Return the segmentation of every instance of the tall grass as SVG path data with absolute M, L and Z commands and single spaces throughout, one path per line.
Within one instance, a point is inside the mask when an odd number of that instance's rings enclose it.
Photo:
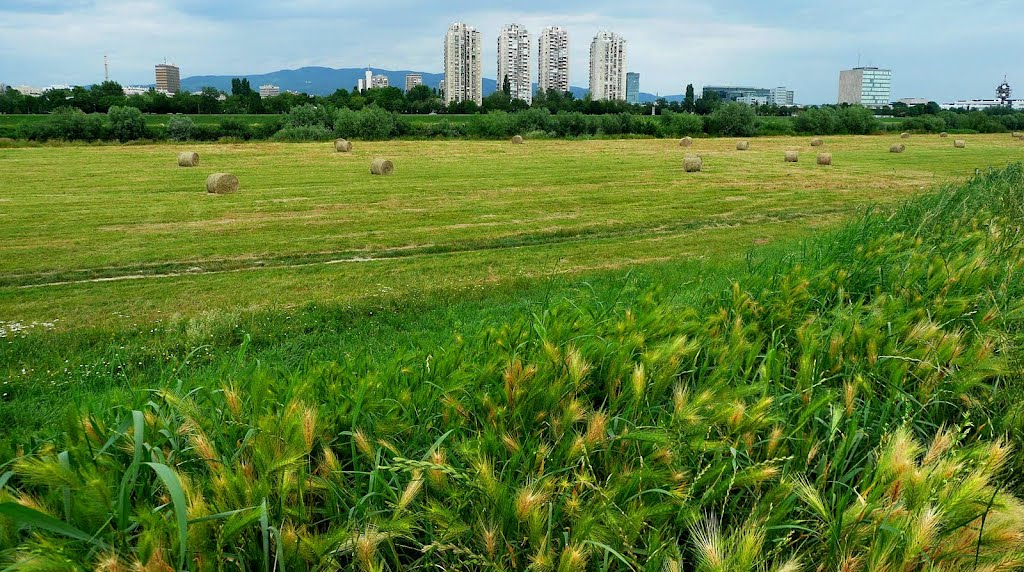
M 453 343 L 440 352 L 399 354 L 382 365 L 357 354 L 342 363 L 315 364 L 298 373 L 265 370 L 239 375 L 227 370 L 218 384 L 177 383 L 177 387 L 142 391 L 116 409 L 80 412 L 57 439 L 29 443 L 0 462 L 0 558 L 13 569 L 288 569 L 779 570 L 1015 570 L 1024 565 L 1024 492 L 1009 476 L 1023 467 L 1021 377 L 1024 166 L 1017 165 L 913 200 L 896 210 L 872 213 L 784 258 L 761 264 L 705 304 L 675 305 L 670 291 L 655 291 L 627 304 L 613 298 L 580 296 Z

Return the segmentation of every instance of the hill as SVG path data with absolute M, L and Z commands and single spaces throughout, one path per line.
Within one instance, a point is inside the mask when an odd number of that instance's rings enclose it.
M 238 77 L 246 78 L 254 88 L 267 84 L 273 84 L 281 89 L 308 93 L 312 95 L 329 95 L 338 89 L 342 88 L 351 90 L 364 75 L 366 68 L 350 68 L 304 67 L 292 70 L 280 70 L 264 74 L 243 74 L 194 76 L 183 78 L 181 83 L 184 90 L 194 92 L 206 87 L 212 87 L 226 92 L 230 91 L 232 79 Z M 388 70 L 377 68 L 368 68 L 375 74 L 382 74 L 388 77 L 390 85 L 404 89 L 406 75 L 414 73 L 422 74 L 425 85 L 435 88 L 439 86 L 443 79 L 443 74 L 408 70 Z M 483 78 L 483 90 L 485 97 L 498 89 L 497 80 L 490 78 Z M 573 86 L 569 89 L 576 97 L 581 98 L 587 94 L 588 88 Z M 656 99 L 655 94 L 641 93 L 641 102 L 650 102 Z M 669 101 L 682 100 L 682 95 L 665 96 Z

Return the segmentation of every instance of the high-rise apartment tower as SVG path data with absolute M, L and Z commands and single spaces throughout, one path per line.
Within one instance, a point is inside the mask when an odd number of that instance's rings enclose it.
M 538 44 L 538 89 L 542 91 L 555 90 L 559 92 L 566 92 L 570 90 L 569 77 L 569 39 L 567 31 L 560 27 L 547 27 L 542 30 Z
M 155 86 L 157 91 L 172 94 L 177 94 L 180 90 L 180 71 L 177 66 L 164 63 L 156 65 L 155 72 L 156 79 Z
M 518 24 L 513 24 L 502 27 L 498 37 L 497 80 L 499 89 L 503 88 L 505 77 L 509 80 L 511 98 L 522 100 L 528 103 L 532 102 L 532 82 L 530 64 L 530 57 L 531 47 L 530 36 L 526 28 Z
M 473 101 L 482 106 L 482 36 L 480 32 L 462 23 L 455 23 L 450 26 L 445 38 L 444 66 L 445 74 L 443 86 L 445 103 L 450 104 L 454 102 Z
M 617 34 L 606 31 L 600 31 L 593 39 L 590 52 L 590 93 L 593 100 L 626 100 L 626 40 Z

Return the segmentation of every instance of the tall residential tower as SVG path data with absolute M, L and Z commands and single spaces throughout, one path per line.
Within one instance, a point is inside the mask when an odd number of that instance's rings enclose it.
M 444 67 L 445 73 L 443 87 L 445 105 L 455 102 L 473 101 L 482 106 L 482 36 L 480 32 L 462 23 L 455 23 L 450 26 L 445 39 Z
M 180 90 L 180 71 L 177 66 L 164 63 L 156 65 L 155 73 L 156 79 L 155 85 L 156 91 L 169 94 L 177 94 Z
M 513 24 L 502 27 L 498 37 L 497 80 L 499 89 L 503 89 L 505 78 L 509 81 L 511 98 L 522 100 L 528 103 L 532 103 L 532 85 L 530 63 L 530 57 L 531 45 L 529 33 L 524 27 L 518 24 Z
M 539 40 L 538 55 L 538 89 L 542 91 L 555 90 L 559 92 L 566 92 L 570 90 L 569 77 L 569 39 L 567 31 L 560 27 L 547 27 L 542 30 Z
M 606 31 L 600 31 L 593 39 L 590 52 L 590 93 L 593 100 L 626 100 L 626 40 L 617 34 Z

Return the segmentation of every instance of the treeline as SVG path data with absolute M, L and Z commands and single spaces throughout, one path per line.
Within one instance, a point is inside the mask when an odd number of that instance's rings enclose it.
M 306 104 L 292 108 L 288 113 L 255 123 L 228 116 L 217 123 L 198 123 L 188 116 L 171 116 L 165 126 L 148 126 L 140 109 L 127 106 L 112 106 L 106 114 L 89 114 L 71 107 L 58 108 L 41 121 L 26 122 L 9 134 L 21 139 L 36 141 L 121 141 L 144 140 L 211 141 L 222 140 L 325 141 L 338 137 L 367 140 L 382 140 L 396 138 L 423 139 L 500 139 L 518 135 L 536 138 L 622 137 L 631 136 L 660 138 L 704 135 L 738 137 L 797 135 L 866 135 L 888 130 L 927 132 L 985 133 L 1024 129 L 1024 113 L 999 114 L 984 112 L 966 114 L 946 113 L 908 118 L 901 123 L 882 124 L 869 109 L 858 106 L 811 108 L 794 117 L 759 117 L 751 106 L 728 102 L 705 116 L 664 110 L 658 116 L 623 113 L 596 115 L 564 111 L 554 113 L 544 108 L 533 108 L 515 112 L 494 111 L 490 113 L 456 117 L 415 118 L 372 106 L 357 110 Z
M 418 120 L 373 106 L 359 110 L 304 104 L 266 122 L 251 124 L 236 118 L 225 118 L 217 124 L 196 123 L 190 116 L 172 116 L 164 128 L 148 127 L 141 111 L 134 107 L 114 106 L 105 114 L 88 114 L 78 109 L 67 107 L 57 109 L 41 121 L 26 122 L 12 134 L 21 139 L 40 141 L 58 140 L 86 141 L 151 139 L 211 141 L 227 138 L 237 140 L 324 141 L 337 137 L 370 140 L 398 138 L 498 139 L 521 135 L 537 138 L 560 138 L 638 136 L 644 137 L 723 136 L 791 135 L 803 132 L 792 118 L 757 116 L 750 106 L 729 102 L 706 116 L 665 110 L 654 116 L 623 113 L 596 115 L 565 111 L 554 113 L 544 108 L 532 108 L 517 112 L 499 111 L 455 118 L 444 117 Z M 805 131 L 818 134 L 867 134 L 879 131 L 880 125 L 869 109 L 848 106 L 834 112 L 839 119 L 826 131 Z

